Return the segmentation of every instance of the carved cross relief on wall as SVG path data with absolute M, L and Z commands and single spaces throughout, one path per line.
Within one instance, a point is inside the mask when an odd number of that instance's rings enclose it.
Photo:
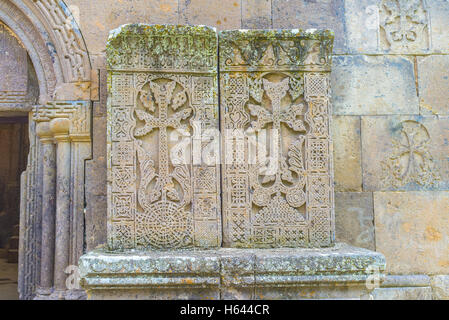
M 331 148 L 329 132 L 329 78 L 332 37 L 328 32 L 305 33 L 284 31 L 223 32 L 220 36 L 220 67 L 217 66 L 217 36 L 214 30 L 206 27 L 129 25 L 111 33 L 108 45 L 109 78 L 111 94 L 108 105 L 109 179 L 108 187 L 109 245 L 112 249 L 136 248 L 167 249 L 195 247 L 220 247 L 223 233 L 225 246 L 242 247 L 292 247 L 327 246 L 333 243 L 333 202 Z M 221 124 L 221 155 L 219 141 L 217 72 L 220 68 Z M 220 201 L 220 185 L 223 190 Z
M 217 247 L 221 242 L 221 230 L 219 206 L 219 170 L 218 161 L 212 161 L 207 165 L 193 161 L 193 145 L 189 138 L 194 137 L 201 152 L 204 144 L 202 138 L 207 130 L 218 130 L 217 76 L 216 67 L 217 35 L 211 28 L 170 27 L 125 26 L 117 36 L 109 40 L 108 59 L 113 69 L 110 73 L 112 96 L 109 105 L 110 150 L 109 167 L 110 181 L 108 194 L 109 226 L 109 245 L 113 248 L 152 248 L 163 249 L 193 247 Z
M 230 31 L 221 33 L 220 41 L 221 101 L 224 157 L 228 160 L 223 164 L 223 228 L 225 245 L 241 247 L 300 247 L 329 245 L 333 240 L 332 224 L 333 200 L 330 153 L 329 118 L 329 80 L 326 71 L 331 69 L 323 34 L 299 40 L 294 32 L 284 31 L 250 31 L 244 32 Z

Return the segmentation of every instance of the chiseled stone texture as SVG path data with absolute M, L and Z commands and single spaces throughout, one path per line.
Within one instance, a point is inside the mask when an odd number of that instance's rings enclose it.
M 449 55 L 430 55 L 432 56 L 418 57 L 418 80 L 419 86 L 420 108 L 421 114 L 430 114 L 449 115 Z M 449 19 L 449 10 L 448 12 L 448 21 Z M 447 38 L 449 40 L 449 34 Z
M 160 0 L 156 1 L 140 0 L 113 1 L 107 0 L 71 0 L 65 1 L 77 20 L 90 54 L 98 54 L 104 52 L 109 31 L 123 24 L 130 23 L 143 22 L 151 24 L 174 24 L 178 23 L 178 0 Z
M 272 24 L 271 14 L 272 0 L 242 0 L 242 28 L 253 29 L 264 29 L 271 28 Z
M 217 30 L 232 29 L 240 29 L 242 20 L 241 9 L 241 1 L 237 0 L 230 0 L 226 1 L 218 0 L 179 0 L 179 23 L 182 24 L 215 26 Z
M 437 300 L 449 300 L 449 275 L 437 275 L 432 277 L 431 282 L 432 289 L 433 293 L 433 298 Z
M 332 83 L 334 115 L 378 115 L 401 114 L 419 114 L 419 104 L 416 90 L 414 72 L 414 65 L 411 58 L 398 56 L 375 56 L 358 55 L 354 56 L 335 56 L 333 59 Z
M 411 190 L 449 190 L 449 117 L 424 116 L 416 116 L 406 117 L 402 116 L 388 117 L 362 117 L 362 151 L 363 181 L 364 191 Z
M 354 116 L 334 116 L 332 120 L 334 159 L 334 183 L 336 192 L 362 191 L 362 175 L 361 152 L 360 119 L 360 117 Z
M 80 268 L 81 284 L 86 291 L 90 299 L 124 299 L 128 298 L 147 299 L 272 299 L 344 298 L 357 299 L 370 293 L 366 285 L 371 267 L 380 271 L 379 279 L 382 280 L 385 267 L 385 260 L 382 254 L 338 243 L 333 248 L 319 249 L 249 249 L 245 250 L 237 249 L 165 251 L 129 252 L 113 253 L 97 250 L 89 253 L 80 259 Z
M 427 1 L 428 5 L 431 22 L 431 31 L 432 51 L 440 53 L 449 53 L 449 18 L 449 1 L 445 0 L 433 0 L 431 1 Z
M 387 262 L 387 272 L 393 274 L 447 274 L 449 270 L 449 219 L 448 215 L 449 201 L 449 192 L 445 191 L 438 192 L 374 192 L 374 209 L 376 229 L 376 251 L 385 255 Z
M 372 193 L 358 192 L 336 192 L 335 197 L 336 241 L 347 243 L 354 246 L 368 249 L 375 250 L 373 199 Z
M 345 43 L 344 20 L 344 0 L 317 0 L 313 1 L 295 0 L 272 0 L 272 12 L 273 28 L 280 29 L 294 29 L 298 28 L 307 29 L 329 29 L 333 30 L 335 34 L 334 49 L 334 53 L 344 53 L 346 45 Z

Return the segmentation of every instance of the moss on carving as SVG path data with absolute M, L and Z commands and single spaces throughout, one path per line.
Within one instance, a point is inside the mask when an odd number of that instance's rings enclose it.
M 328 30 L 310 30 L 295 29 L 291 30 L 239 30 L 223 31 L 219 33 L 220 57 L 220 66 L 224 68 L 236 66 L 248 66 L 250 67 L 265 64 L 261 61 L 270 46 L 272 49 L 272 57 L 269 59 L 273 65 L 295 68 L 306 65 L 314 65 L 324 69 L 330 70 L 332 49 L 334 36 L 332 31 Z M 315 55 L 314 61 L 310 60 L 311 55 Z
M 111 31 L 109 35 L 107 46 L 107 60 L 110 68 L 114 69 L 127 68 L 131 67 L 145 69 L 181 69 L 189 66 L 199 70 L 210 71 L 215 71 L 217 47 L 217 35 L 215 29 L 207 26 L 163 25 L 133 24 L 128 24 Z

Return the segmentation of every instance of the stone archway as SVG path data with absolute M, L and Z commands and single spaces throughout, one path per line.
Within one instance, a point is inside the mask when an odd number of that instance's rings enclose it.
M 90 59 L 82 35 L 70 11 L 63 1 L 49 0 L 1 0 L 0 5 L 0 19 L 18 40 L 26 51 L 33 67 L 38 85 L 38 93 L 35 100 L 27 100 L 22 103 L 10 103 L 5 97 L 11 96 L 7 89 L 0 97 L 0 113 L 26 113 L 29 117 L 29 127 L 30 149 L 27 166 L 21 178 L 21 195 L 19 269 L 19 291 L 21 299 L 44 298 L 69 298 L 71 291 L 67 291 L 64 272 L 67 266 L 77 263 L 79 256 L 83 253 L 84 207 L 84 161 L 91 157 L 90 131 Z

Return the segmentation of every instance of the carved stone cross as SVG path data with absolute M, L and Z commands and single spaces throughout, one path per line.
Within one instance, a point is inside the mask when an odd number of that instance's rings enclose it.
M 141 128 L 136 129 L 134 135 L 137 137 L 143 137 L 155 129 L 159 128 L 159 170 L 158 181 L 155 185 L 162 190 L 153 190 L 153 195 L 155 191 L 160 192 L 163 200 L 167 200 L 167 195 L 171 200 L 178 201 L 181 199 L 177 196 L 169 169 L 169 165 L 168 134 L 167 129 L 170 127 L 176 129 L 181 128 L 181 121 L 189 117 L 192 112 L 192 108 L 186 108 L 181 111 L 177 112 L 172 116 L 168 116 L 168 108 L 170 105 L 173 110 L 177 110 L 181 105 L 185 103 L 187 99 L 185 91 L 178 93 L 172 101 L 173 96 L 173 92 L 176 86 L 176 82 L 172 81 L 161 85 L 154 82 L 150 82 L 151 91 L 153 91 L 156 102 L 159 107 L 159 117 L 157 118 L 151 114 L 155 109 L 152 103 L 150 91 L 145 92 L 141 92 L 141 100 L 145 101 L 144 106 L 147 108 L 148 112 L 137 109 L 135 111 L 139 120 L 144 121 L 145 125 Z

